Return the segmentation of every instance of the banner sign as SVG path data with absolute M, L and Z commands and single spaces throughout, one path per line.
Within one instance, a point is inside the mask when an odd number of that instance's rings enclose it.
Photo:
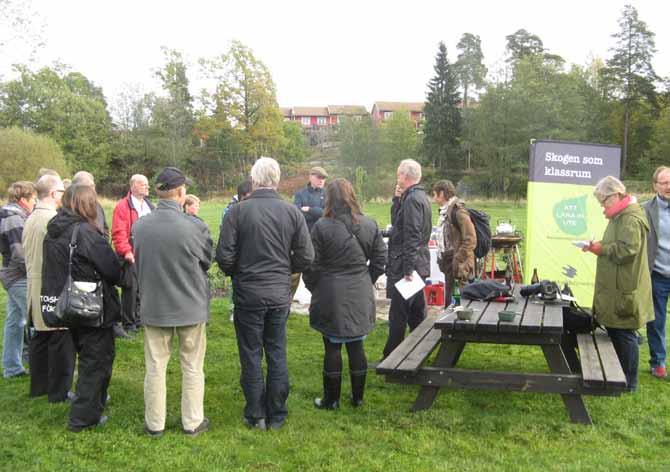
M 527 218 L 525 266 L 525 282 L 529 284 L 534 268 L 538 271 L 539 278 L 558 282 L 561 288 L 565 282 L 569 285 L 581 306 L 589 307 L 592 303 L 596 263 L 596 256 L 590 253 L 584 253 L 572 243 L 587 240 L 601 240 L 607 222 L 599 204 L 593 195 L 594 186 L 599 180 L 608 175 L 619 177 L 620 159 L 620 146 L 537 140 L 530 145 L 529 177 L 527 199 Z

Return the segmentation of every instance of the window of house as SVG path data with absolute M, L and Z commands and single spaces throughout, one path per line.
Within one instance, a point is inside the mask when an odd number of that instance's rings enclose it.
M 307 126 L 308 126 L 311 124 L 311 120 L 309 116 L 303 116 L 302 118 L 301 116 L 301 121 L 302 125 Z
M 393 116 L 393 112 L 391 111 L 385 111 L 383 114 L 383 118 L 386 120 L 391 118 Z
M 320 125 L 326 125 L 327 123 L 327 118 L 323 116 L 319 116 L 318 118 L 317 116 L 317 124 Z

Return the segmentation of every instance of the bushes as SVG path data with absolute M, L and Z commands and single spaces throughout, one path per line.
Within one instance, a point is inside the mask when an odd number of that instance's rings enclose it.
M 15 127 L 0 129 L 0 190 L 4 191 L 11 183 L 20 180 L 34 181 L 37 177 L 39 169 L 44 167 L 56 170 L 63 176 L 68 174 L 68 168 L 61 150 L 55 141 L 50 138 Z

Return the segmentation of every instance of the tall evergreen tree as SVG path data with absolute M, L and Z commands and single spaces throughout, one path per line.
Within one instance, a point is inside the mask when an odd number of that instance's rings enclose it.
M 481 41 L 479 36 L 468 33 L 464 33 L 456 47 L 460 52 L 456 64 L 457 73 L 463 88 L 463 108 L 467 110 L 468 102 L 468 91 L 471 84 L 477 89 L 481 89 L 484 85 L 484 81 L 487 73 L 487 69 L 483 62 L 483 54 L 481 48 Z
M 639 102 L 643 97 L 655 104 L 655 88 L 654 83 L 658 78 L 651 63 L 653 56 L 656 51 L 654 38 L 655 34 L 648 29 L 646 23 L 639 19 L 637 10 L 632 5 L 626 5 L 618 22 L 620 30 L 611 36 L 616 39 L 616 46 L 611 49 L 613 56 L 607 60 L 607 66 L 603 71 L 603 77 L 608 85 L 610 95 L 621 100 L 624 109 L 623 114 L 623 146 L 621 162 L 622 175 L 626 175 L 629 167 L 628 156 L 631 121 L 631 117 Z
M 459 166 L 459 144 L 461 133 L 461 112 L 458 106 L 460 95 L 458 89 L 458 82 L 453 65 L 449 63 L 447 56 L 447 49 L 443 42 L 440 42 L 434 68 L 435 76 L 429 81 L 427 99 L 424 110 L 425 119 L 424 132 L 424 151 L 426 160 L 441 171 L 453 170 Z

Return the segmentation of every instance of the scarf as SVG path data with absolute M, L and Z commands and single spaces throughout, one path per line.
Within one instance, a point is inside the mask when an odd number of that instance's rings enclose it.
M 445 229 L 445 221 L 449 220 L 448 211 L 450 206 L 454 203 L 457 197 L 453 196 L 440 208 L 439 212 L 437 236 L 439 254 L 443 253 L 452 248 L 449 240 L 448 232 Z
M 607 219 L 612 219 L 620 213 L 625 209 L 631 204 L 637 202 L 637 198 L 628 195 L 622 199 L 618 202 L 610 207 L 604 210 L 604 214 Z

